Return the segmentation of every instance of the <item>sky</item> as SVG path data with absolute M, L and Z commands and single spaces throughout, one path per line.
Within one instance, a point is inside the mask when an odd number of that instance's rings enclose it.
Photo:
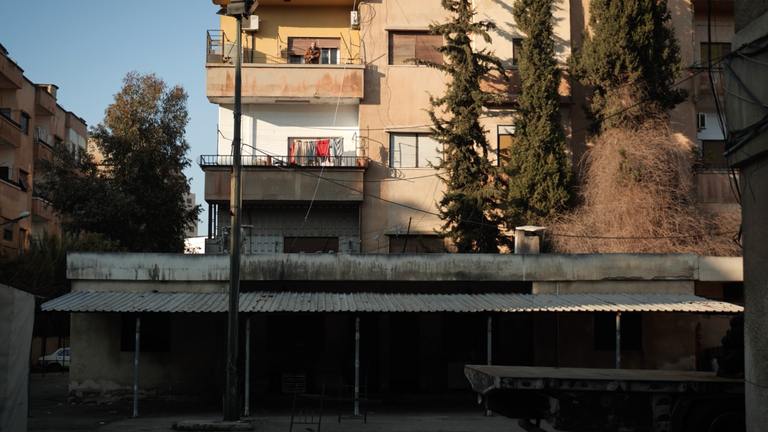
M 204 174 L 196 162 L 200 155 L 216 154 L 218 106 L 209 102 L 205 95 L 205 72 L 206 30 L 219 29 L 218 7 L 209 0 L 122 1 L 72 0 L 0 0 L 0 43 L 9 51 L 9 57 L 23 69 L 25 77 L 36 84 L 54 84 L 58 86 L 57 102 L 60 106 L 84 119 L 89 127 L 95 126 L 103 120 L 105 110 L 121 87 L 123 79 L 130 70 L 143 74 L 154 73 L 170 86 L 181 85 L 188 94 L 189 122 L 186 129 L 186 139 L 191 148 L 187 156 L 192 162 L 184 173 L 191 179 L 191 191 L 204 209 L 198 229 L 198 235 L 207 235 L 207 206 L 204 201 Z

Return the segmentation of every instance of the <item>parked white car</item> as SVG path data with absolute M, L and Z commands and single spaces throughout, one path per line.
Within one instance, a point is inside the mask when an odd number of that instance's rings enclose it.
M 64 368 L 69 368 L 70 364 L 70 347 L 60 348 L 53 353 L 45 356 L 39 357 L 38 361 L 38 365 L 42 367 L 47 371 L 55 372 L 60 371 Z

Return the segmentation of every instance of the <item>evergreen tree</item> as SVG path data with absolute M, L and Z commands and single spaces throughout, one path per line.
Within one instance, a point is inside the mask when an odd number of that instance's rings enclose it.
M 541 223 L 564 206 L 570 198 L 572 172 L 567 161 L 564 134 L 561 122 L 559 86 L 560 82 L 560 72 L 556 61 L 551 9 L 553 0 L 517 0 L 513 7 L 513 15 L 520 30 L 528 36 L 522 42 L 519 63 L 521 89 L 517 99 L 518 107 L 515 118 L 515 142 L 505 169 L 509 178 L 508 225 L 515 226 Z
M 435 68 L 448 74 L 445 94 L 441 97 L 430 96 L 429 115 L 433 124 L 432 130 L 434 138 L 443 145 L 439 162 L 434 168 L 443 172 L 441 178 L 446 185 L 446 191 L 439 203 L 440 218 L 444 221 L 441 233 L 451 239 L 460 253 L 472 252 L 497 253 L 505 240 L 500 234 L 501 215 L 499 209 L 503 196 L 503 185 L 497 169 L 488 159 L 488 144 L 485 130 L 478 122 L 485 104 L 492 101 L 500 101 L 500 95 L 482 90 L 479 82 L 493 69 L 505 75 L 499 58 L 486 50 L 476 51 L 472 48 L 472 36 L 481 36 L 486 42 L 490 42 L 488 30 L 496 27 L 489 21 L 472 22 L 475 13 L 469 0 L 442 0 L 442 6 L 454 16 L 445 23 L 430 25 L 430 33 L 443 35 L 445 44 L 434 48 L 444 56 L 443 64 L 412 58 L 415 63 Z M 438 117 L 437 109 L 446 114 L 445 118 Z
M 44 177 L 41 187 L 55 211 L 62 216 L 62 226 L 69 233 L 89 232 L 102 234 L 109 240 L 118 241 L 120 246 L 131 252 L 183 252 L 185 229 L 197 219 L 201 207 L 188 208 L 183 195 L 189 190 L 189 183 L 182 171 L 191 163 L 186 157 L 189 146 L 184 137 L 188 116 L 186 107 L 187 95 L 181 86 L 168 88 L 164 81 L 153 74 L 143 75 L 131 71 L 123 80 L 123 87 L 106 110 L 103 122 L 96 127 L 93 138 L 104 158 L 102 167 L 98 167 L 90 155 L 74 155 L 63 146 L 58 147 L 55 162 L 42 165 Z
M 669 22 L 671 17 L 666 0 L 591 0 L 589 26 L 583 33 L 583 47 L 569 59 L 569 65 L 574 77 L 583 83 L 596 87 L 591 106 L 584 108 L 590 119 L 600 122 L 601 128 L 596 126 L 595 131 L 620 126 L 634 128 L 647 119 L 667 113 L 686 98 L 687 92 L 682 89 L 673 90 L 671 86 L 676 78 L 681 76 L 684 66 L 680 54 L 680 48 Z

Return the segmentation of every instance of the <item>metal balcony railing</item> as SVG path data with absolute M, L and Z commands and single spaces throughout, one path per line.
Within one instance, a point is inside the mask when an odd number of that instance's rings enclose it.
M 242 155 L 242 166 L 284 167 L 367 167 L 368 163 L 367 158 L 355 156 L 334 156 L 328 157 L 306 156 L 301 157 L 261 155 Z M 229 155 L 201 155 L 198 162 L 199 166 L 203 167 L 214 166 L 233 166 L 233 156 Z

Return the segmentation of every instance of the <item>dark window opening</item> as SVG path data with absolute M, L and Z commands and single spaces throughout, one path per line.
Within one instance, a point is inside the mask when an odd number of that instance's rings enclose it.
M 519 66 L 519 60 L 522 47 L 522 43 L 523 39 L 521 38 L 513 38 L 512 42 L 513 42 L 512 64 L 515 66 Z
M 599 351 L 616 350 L 616 313 L 596 313 L 594 316 L 594 349 Z M 621 326 L 621 351 L 642 351 L 642 313 L 622 313 L 620 322 Z
M 29 135 L 29 129 L 30 117 L 27 113 L 23 112 L 21 113 L 20 122 L 20 126 L 21 132 L 25 134 L 25 135 Z
M 744 300 L 744 287 L 743 282 L 729 282 L 727 283 L 723 283 L 722 287 L 723 291 L 723 301 L 731 303 L 739 304 L 743 304 Z
M 284 253 L 298 253 L 302 252 L 309 253 L 320 253 L 339 252 L 339 237 L 284 237 Z
M 389 237 L 389 253 L 395 254 L 406 253 L 447 253 L 446 249 L 444 239 L 434 235 L 402 235 Z
M 139 352 L 169 352 L 171 339 L 171 318 L 170 314 L 158 313 L 150 314 L 121 314 L 121 351 L 135 351 L 136 343 L 136 318 L 140 316 L 140 337 Z
M 13 241 L 13 235 L 12 224 L 11 227 L 5 228 L 3 231 L 3 240 L 11 242 Z
M 710 56 L 710 52 L 711 50 L 712 67 L 722 67 L 722 59 L 731 54 L 731 43 L 707 43 L 703 42 L 700 44 L 701 64 L 703 68 L 709 66 Z

